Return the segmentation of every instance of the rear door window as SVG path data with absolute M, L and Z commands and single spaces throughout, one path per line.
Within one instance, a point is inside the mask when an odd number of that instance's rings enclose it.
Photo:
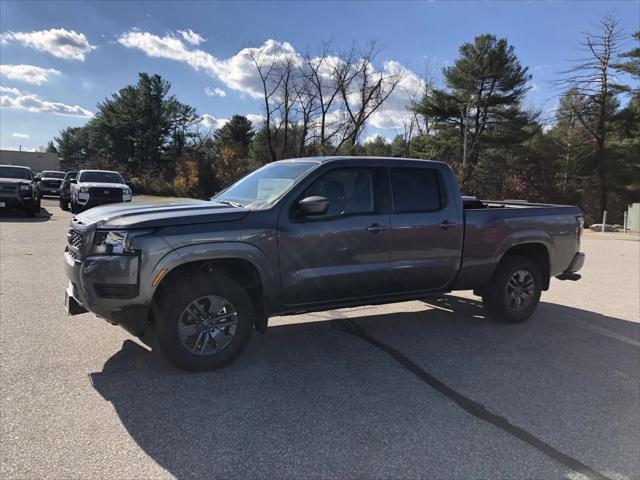
M 438 175 L 435 170 L 426 168 L 391 168 L 391 180 L 393 193 L 394 209 L 396 213 L 426 212 L 439 210 L 443 207 L 443 203 L 438 180 Z

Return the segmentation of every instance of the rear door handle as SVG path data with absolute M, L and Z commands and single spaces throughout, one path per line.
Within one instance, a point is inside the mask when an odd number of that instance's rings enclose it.
M 456 226 L 456 223 L 451 222 L 447 220 L 446 220 L 436 226 L 441 229 L 446 230 L 455 226 Z
M 366 231 L 373 233 L 378 233 L 382 231 L 388 230 L 389 227 L 385 226 L 382 226 L 376 223 L 375 223 L 371 225 L 367 227 L 366 226 Z

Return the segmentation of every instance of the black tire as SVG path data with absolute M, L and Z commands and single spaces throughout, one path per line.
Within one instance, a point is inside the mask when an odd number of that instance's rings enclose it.
M 495 272 L 490 283 L 483 291 L 482 299 L 485 310 L 491 318 L 503 323 L 519 323 L 524 321 L 532 315 L 538 305 L 542 289 L 543 277 L 539 266 L 531 259 L 517 255 L 507 255 L 502 260 Z M 508 284 L 517 274 L 517 278 L 525 277 L 527 285 L 530 278 L 533 282 L 530 297 L 523 291 L 523 295 L 528 303 L 520 307 L 514 307 L 514 295 L 509 293 Z M 527 272 L 531 277 L 522 274 L 517 272 Z M 525 302 L 521 299 L 515 302 Z
M 36 207 L 35 202 L 31 202 L 31 203 L 25 206 L 25 214 L 29 217 L 35 217 L 36 211 Z
M 196 273 L 181 277 L 167 286 L 159 293 L 160 297 L 154 312 L 155 327 L 158 346 L 171 363 L 182 369 L 193 372 L 215 370 L 228 364 L 238 356 L 246 346 L 252 333 L 254 324 L 254 313 L 251 299 L 244 289 L 234 281 L 222 274 L 216 273 Z M 187 349 L 180 340 L 178 333 L 180 318 L 186 308 L 193 302 L 208 295 L 215 295 L 226 299 L 231 302 L 237 313 L 237 326 L 235 334 L 229 343 L 221 351 L 206 355 L 198 355 Z
M 60 198 L 59 203 L 60 208 L 64 211 L 69 211 L 69 202 L 66 200 L 62 200 L 64 199 Z
M 38 197 L 35 208 L 36 213 L 39 213 L 41 210 L 41 197 Z

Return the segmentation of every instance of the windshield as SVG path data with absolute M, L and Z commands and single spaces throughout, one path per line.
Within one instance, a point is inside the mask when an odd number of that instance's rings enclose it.
M 123 183 L 122 179 L 118 173 L 113 172 L 99 171 L 101 172 L 95 171 L 97 172 L 83 172 L 78 180 L 81 182 L 111 183 Z
M 0 169 L 0 177 L 5 178 L 31 180 L 31 174 L 29 170 L 25 168 L 5 166 L 1 166 Z
M 41 176 L 43 177 L 63 179 L 65 175 L 65 172 L 53 171 L 43 171 Z
M 240 180 L 214 198 L 218 202 L 236 203 L 242 206 L 257 209 L 274 201 L 283 195 L 308 171 L 318 164 L 312 162 L 285 162 L 268 164 Z

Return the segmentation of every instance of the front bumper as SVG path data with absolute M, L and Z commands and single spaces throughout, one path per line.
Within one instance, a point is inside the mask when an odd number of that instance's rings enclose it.
M 138 281 L 139 256 L 116 255 L 90 256 L 78 261 L 67 249 L 64 254 L 64 261 L 65 273 L 70 282 L 66 292 L 67 311 L 71 315 L 90 311 L 114 324 L 120 325 L 134 335 L 140 335 L 144 332 L 148 318 L 149 309 L 139 297 L 139 286 Z
M 574 256 L 568 268 L 561 274 L 556 277 L 561 280 L 569 280 L 576 281 L 581 279 L 581 275 L 575 273 L 581 270 L 584 264 L 586 258 L 585 254 L 581 252 L 577 252 Z
M 41 185 L 40 187 L 40 191 L 41 195 L 53 195 L 57 196 L 61 193 L 59 187 L 48 187 Z
M 131 196 L 113 197 L 98 197 L 93 195 L 87 199 L 79 198 L 78 199 L 77 203 L 87 209 L 102 205 L 117 203 L 125 203 L 131 201 Z
M 6 193 L 0 194 L 0 203 L 4 203 L 5 208 L 25 208 L 32 200 L 31 194 L 28 196 L 22 196 L 17 192 L 14 194 L 8 194 Z

